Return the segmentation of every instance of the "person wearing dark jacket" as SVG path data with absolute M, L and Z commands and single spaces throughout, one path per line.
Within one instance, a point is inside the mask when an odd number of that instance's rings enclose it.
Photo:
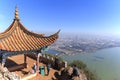
M 76 66 L 75 64 L 73 67 L 73 76 L 78 76 L 78 78 L 80 74 L 79 70 Z
M 49 76 L 50 68 L 51 68 L 51 64 L 49 63 L 48 62 L 47 69 L 47 73 Z
M 54 61 L 55 65 L 54 63 L 55 70 L 56 68 L 58 71 L 59 67 L 59 59 L 57 58 L 55 58 L 55 63 Z

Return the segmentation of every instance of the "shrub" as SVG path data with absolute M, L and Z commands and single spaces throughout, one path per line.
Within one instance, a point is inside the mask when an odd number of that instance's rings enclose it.
M 80 69 L 85 69 L 86 67 L 86 63 L 85 65 L 82 61 L 76 60 L 73 61 L 73 62 L 68 65 L 71 66 L 75 65 Z
M 68 65 L 71 66 L 76 65 L 79 69 L 83 70 L 83 71 L 87 78 L 87 80 L 98 80 L 97 76 L 95 75 L 97 74 L 95 74 L 88 69 L 86 63 L 85 65 L 82 61 L 76 60 L 75 60 Z

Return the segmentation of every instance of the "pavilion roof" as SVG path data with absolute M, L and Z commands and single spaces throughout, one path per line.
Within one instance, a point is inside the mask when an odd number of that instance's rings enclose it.
M 15 14 L 15 18 L 14 20 L 7 30 L 2 33 L 0 33 L 0 48 L 1 50 L 12 51 L 27 51 L 34 50 L 38 50 L 43 47 L 48 46 L 55 42 L 58 38 L 59 31 L 52 35 L 48 36 L 48 37 L 41 34 L 34 33 L 26 29 L 19 20 L 18 14 L 18 10 L 16 8 Z

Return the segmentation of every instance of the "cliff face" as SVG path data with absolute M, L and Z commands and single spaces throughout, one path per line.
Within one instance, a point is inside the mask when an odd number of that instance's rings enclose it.
M 0 80 L 21 80 L 20 75 L 19 77 L 16 73 L 12 72 L 9 72 L 7 68 L 2 68 L 4 67 L 0 66 Z

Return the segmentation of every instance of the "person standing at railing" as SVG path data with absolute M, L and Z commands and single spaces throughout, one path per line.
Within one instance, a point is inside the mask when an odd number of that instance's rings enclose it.
M 36 69 L 37 69 L 36 63 L 35 62 L 32 68 L 34 71 L 34 73 L 36 73 Z
M 47 65 L 47 74 L 48 76 L 51 68 L 51 64 L 49 62 Z

